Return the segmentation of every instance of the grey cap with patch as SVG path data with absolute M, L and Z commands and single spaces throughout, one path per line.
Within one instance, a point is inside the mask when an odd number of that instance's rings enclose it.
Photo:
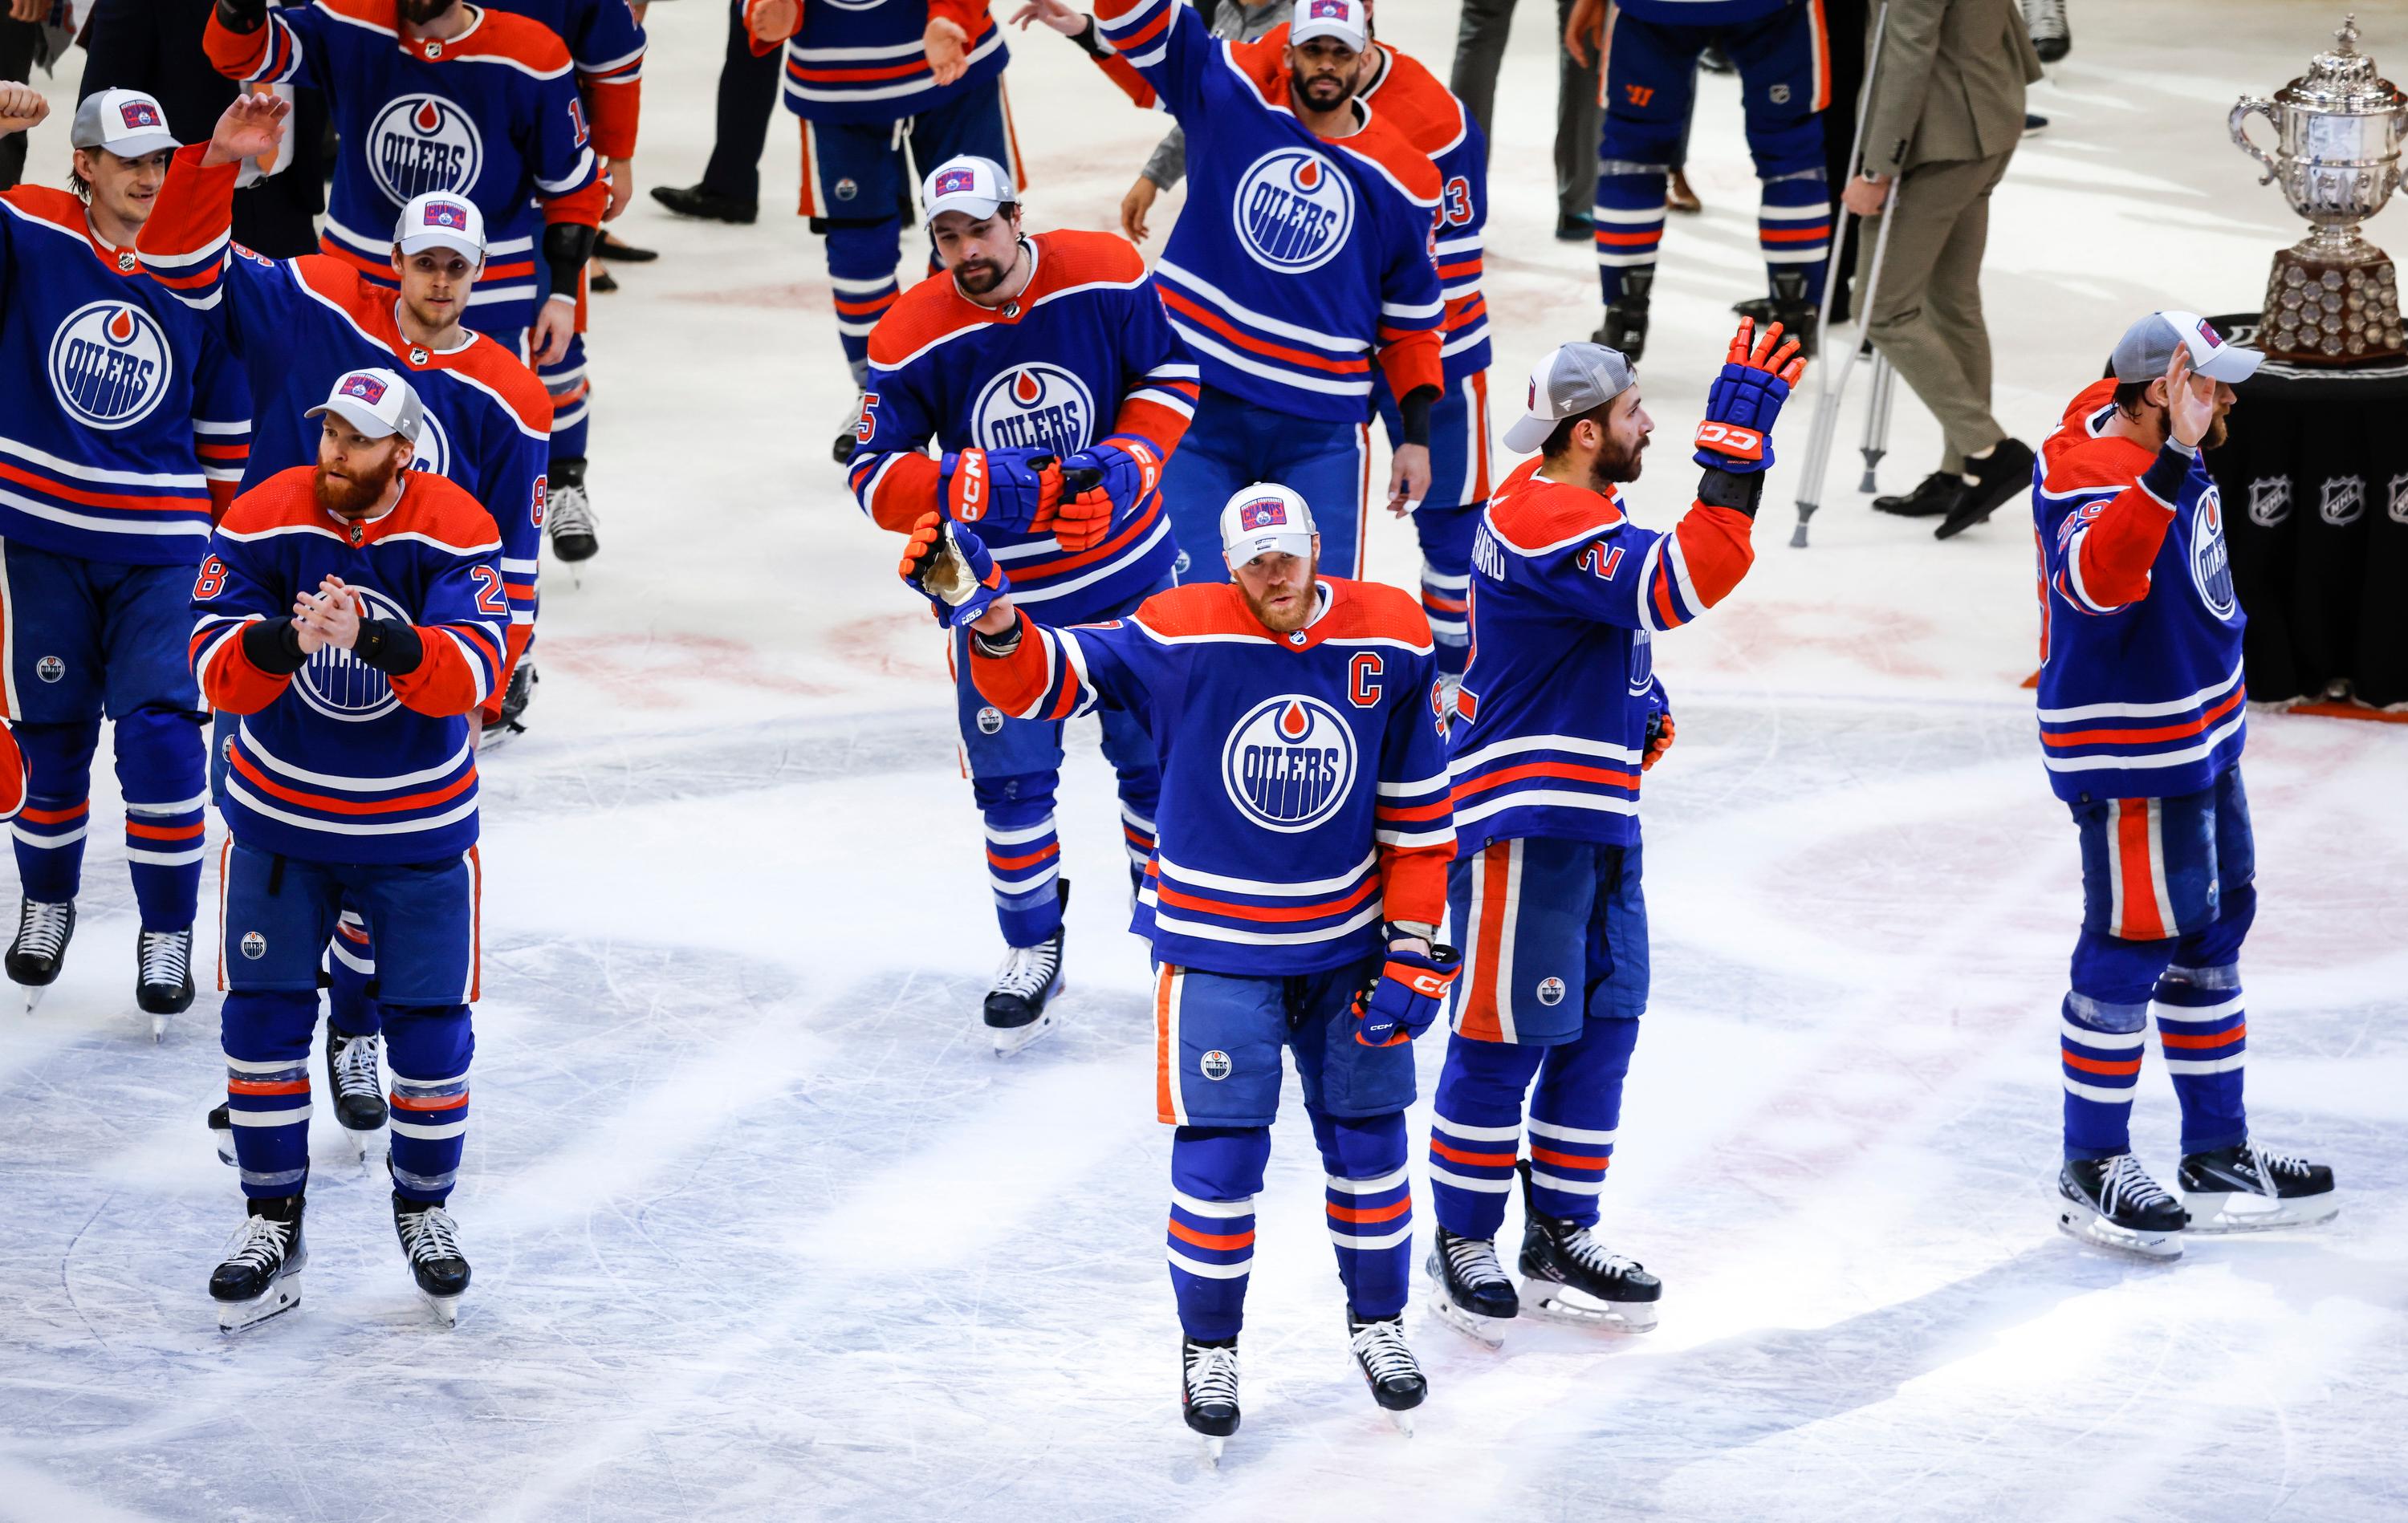
M 1589 411 L 1612 400 L 1634 383 L 1635 372 L 1631 362 L 1620 351 L 1589 341 L 1562 344 L 1541 360 L 1530 374 L 1526 414 L 1508 428 L 1503 438 L 1507 448 L 1520 454 L 1537 451 L 1559 421 Z
M 2111 364 L 2118 382 L 2146 381 L 2164 376 L 2172 362 L 2178 343 L 2189 349 L 2193 372 L 2213 380 L 2234 384 L 2249 378 L 2265 357 L 2260 351 L 2231 345 L 2203 318 L 2188 311 L 2159 311 L 2142 319 L 2129 326 L 2114 349 Z

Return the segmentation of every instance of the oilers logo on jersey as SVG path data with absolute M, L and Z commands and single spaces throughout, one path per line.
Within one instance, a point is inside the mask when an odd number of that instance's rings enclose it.
M 440 420 L 431 409 L 422 413 L 422 427 L 408 468 L 448 477 L 451 459 L 451 449 L 447 433 Z
M 482 140 L 472 118 L 451 100 L 431 94 L 416 93 L 395 97 L 372 120 L 366 146 L 366 159 L 377 183 L 398 205 L 423 193 L 447 191 L 466 194 L 475 186 L 482 164 Z
M 2211 484 L 2202 490 L 2195 507 L 2190 562 L 2194 583 L 2206 607 L 2220 619 L 2230 619 L 2236 605 L 2228 546 L 2222 527 L 2219 490 Z
M 129 427 L 148 418 L 166 394 L 173 376 L 173 357 L 165 334 L 157 320 L 140 306 L 111 300 L 79 306 L 58 326 L 49 349 L 48 370 L 54 392 L 65 412 L 93 429 L 113 431 Z
M 1306 695 L 1287 693 L 1254 706 L 1231 731 L 1223 751 L 1223 780 L 1229 798 L 1249 819 L 1275 833 L 1301 833 L 1323 823 L 1340 809 L 1352 790 L 1356 769 L 1356 746 L 1352 729 L 1324 701 Z
M 353 651 L 328 646 L 312 654 L 295 677 L 292 688 L 310 708 L 326 717 L 347 722 L 364 722 L 377 719 L 395 709 L 399 701 L 384 673 L 358 660 Z M 408 613 L 391 599 L 373 589 L 350 584 L 367 607 L 366 618 L 411 622 Z
M 1308 149 L 1288 147 L 1264 154 L 1240 178 L 1234 201 L 1235 223 L 1247 252 L 1263 265 L 1283 273 L 1305 273 L 1327 263 L 1344 245 L 1354 221 L 1355 208 L 1351 180 L 1319 154 Z
M 1066 455 L 1088 447 L 1096 406 L 1088 387 L 1072 370 L 1049 363 L 1033 363 L 1002 372 L 988 382 L 972 404 L 971 429 L 981 447 L 990 450 L 1042 448 Z

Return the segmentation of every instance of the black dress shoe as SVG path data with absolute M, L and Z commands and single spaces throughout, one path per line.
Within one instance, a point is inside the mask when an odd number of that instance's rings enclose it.
M 1590 242 L 1594 235 L 1593 219 L 1587 214 L 1560 215 L 1553 235 L 1559 242 Z
M 1872 505 L 1876 511 L 1910 518 L 1940 517 L 1949 512 L 1967 490 L 1961 476 L 1951 472 L 1934 471 L 1908 493 L 1875 497 Z
M 601 259 L 627 263 L 651 263 L 660 258 L 657 250 L 640 248 L 623 242 L 609 231 L 604 231 L 597 240 L 595 252 Z
M 619 284 L 608 271 L 597 266 L 590 269 L 587 285 L 588 292 L 594 294 L 611 293 L 619 290 Z
M 650 192 L 654 200 L 678 215 L 745 225 L 756 222 L 758 213 L 758 201 L 729 196 L 698 184 L 691 187 L 655 186 Z
M 2021 442 L 2011 437 L 2001 441 L 1986 458 L 1967 461 L 1968 470 L 1977 479 L 1965 488 L 1964 494 L 1935 532 L 1935 538 L 1947 539 L 1987 519 L 1997 507 L 2030 489 L 2035 452 Z

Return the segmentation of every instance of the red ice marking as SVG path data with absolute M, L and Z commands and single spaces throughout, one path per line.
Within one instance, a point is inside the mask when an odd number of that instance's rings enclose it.
M 1745 648 L 1793 651 L 1807 648 L 1829 651 L 1871 671 L 1901 676 L 1937 677 L 1959 675 L 1920 658 L 1914 651 L 1939 648 L 1939 629 L 1931 620 L 1895 609 L 1843 603 L 1742 599 L 1716 609 L 1713 620 L 1724 637 Z
M 841 687 L 804 680 L 761 668 L 759 652 L 741 641 L 674 633 L 614 636 L 546 636 L 547 672 L 555 666 L 578 678 L 598 684 L 626 707 L 648 709 L 686 707 L 685 691 L 699 680 L 794 696 L 814 698 L 833 696 L 844 690 Z

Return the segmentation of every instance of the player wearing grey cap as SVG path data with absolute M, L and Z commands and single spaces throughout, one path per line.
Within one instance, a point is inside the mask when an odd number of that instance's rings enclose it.
M 2262 355 L 2231 345 L 2197 314 L 2167 310 L 2133 322 L 2114 349 L 2112 375 L 2079 392 L 2042 450 L 2042 474 L 2031 493 L 2043 573 L 2039 718 L 2044 767 L 2079 830 L 2086 905 L 2061 1014 L 2064 1142 L 2058 1226 L 2081 1240 L 2156 1259 L 2180 1254 L 2180 1233 L 2315 1223 L 2335 1214 L 2330 1169 L 2251 1145 L 2241 1094 L 2246 1031 L 2237 958 L 2255 913 L 2254 842 L 2239 763 L 2245 738 L 2242 611 L 2233 590 L 2219 492 L 2200 456 L 2224 440 L 2224 416 Z M 2183 1117 L 2178 1202 L 2157 1183 L 2130 1151 L 2129 1117 L 2153 1010 Z

